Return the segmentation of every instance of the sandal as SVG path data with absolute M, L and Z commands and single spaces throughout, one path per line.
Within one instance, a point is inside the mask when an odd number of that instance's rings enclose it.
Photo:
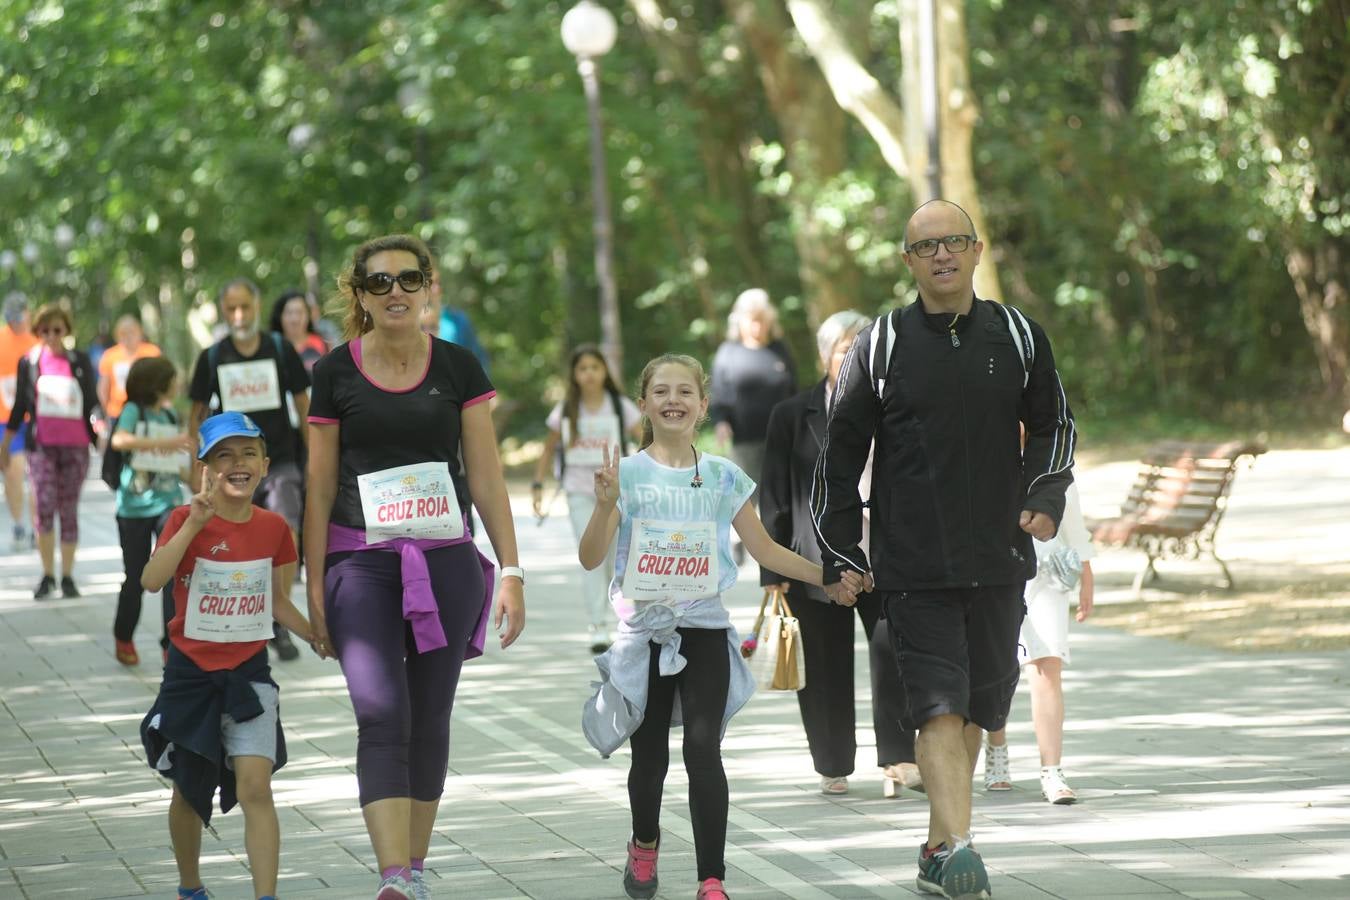
M 1040 776 L 1042 796 L 1050 803 L 1056 805 L 1069 805 L 1077 802 L 1077 795 L 1067 783 L 1064 777 L 1062 767 L 1058 766 L 1042 767 Z
M 842 795 L 847 794 L 849 789 L 847 777 L 843 776 L 836 777 L 826 776 L 821 776 L 820 783 L 820 793 L 827 795 Z
M 1012 789 L 1007 745 L 997 746 L 985 743 L 984 770 L 984 779 L 986 791 L 1008 791 Z
M 907 788 L 921 793 L 925 792 L 921 775 L 915 763 L 897 763 L 883 768 L 883 797 L 887 799 L 894 799 L 901 788 Z

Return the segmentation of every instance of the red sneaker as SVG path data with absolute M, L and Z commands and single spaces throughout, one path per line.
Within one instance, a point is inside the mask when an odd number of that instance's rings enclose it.
M 139 664 L 140 660 L 134 643 L 130 641 L 115 640 L 115 656 L 118 662 L 127 666 L 134 666 Z
M 713 877 L 704 880 L 700 885 L 698 892 L 696 896 L 696 900 L 729 900 L 729 896 L 726 892 L 720 879 Z
M 637 845 L 635 841 L 630 841 L 627 846 L 627 862 L 623 878 L 624 888 L 629 897 L 635 900 L 648 900 L 656 894 L 658 887 L 657 868 L 658 848 L 644 848 Z

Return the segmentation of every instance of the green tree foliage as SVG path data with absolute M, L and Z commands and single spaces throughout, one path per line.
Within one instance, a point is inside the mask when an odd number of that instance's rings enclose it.
M 185 364 L 206 333 L 215 291 L 241 274 L 258 281 L 269 301 L 286 288 L 308 286 L 325 298 L 355 243 L 381 233 L 412 230 L 436 247 L 448 302 L 468 309 L 494 357 L 498 389 L 535 415 L 571 344 L 598 338 L 585 103 L 572 59 L 557 36 L 566 2 L 547 0 L 382 0 L 364 5 L 318 0 L 138 1 L 12 0 L 0 6 L 0 245 L 19 254 L 3 288 L 74 303 L 83 340 L 123 309 L 145 312 L 152 332 Z M 1171 0 L 1054 3 L 971 0 L 967 8 L 971 80 L 982 112 L 975 143 L 977 173 L 1008 296 L 1050 327 L 1076 407 L 1094 417 L 1147 408 L 1210 414 L 1224 406 L 1240 415 L 1291 395 L 1343 389 L 1350 189 L 1344 4 L 1318 0 L 1187 4 Z M 810 372 L 817 297 L 799 280 L 801 209 L 851 257 L 856 308 L 873 313 L 912 290 L 898 250 L 910 196 L 860 126 L 841 118 L 845 151 L 827 182 L 804 184 L 788 156 L 786 130 L 805 135 L 768 103 L 755 50 L 730 10 L 750 3 L 605 0 L 620 19 L 620 42 L 600 63 L 628 375 L 649 355 L 672 348 L 710 357 L 732 298 L 747 285 L 764 285 L 780 302 L 803 372 Z M 896 3 L 834 5 L 869 71 L 887 85 L 899 85 Z M 788 21 L 781 0 L 756 0 L 761 21 Z M 808 58 L 790 39 L 784 51 Z

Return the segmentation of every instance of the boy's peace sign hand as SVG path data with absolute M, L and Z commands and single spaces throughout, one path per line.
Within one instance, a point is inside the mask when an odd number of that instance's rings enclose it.
M 610 452 L 610 446 L 607 442 L 602 449 L 603 453 L 603 464 L 595 471 L 594 478 L 595 494 L 598 502 L 610 506 L 614 505 L 619 497 L 619 480 L 618 465 L 621 452 L 616 447 L 612 458 Z
M 201 471 L 201 482 L 200 491 L 192 496 L 190 503 L 190 510 L 188 516 L 188 521 L 198 528 L 204 527 L 215 514 L 215 495 L 218 488 L 218 483 L 212 479 L 208 469 L 204 466 Z

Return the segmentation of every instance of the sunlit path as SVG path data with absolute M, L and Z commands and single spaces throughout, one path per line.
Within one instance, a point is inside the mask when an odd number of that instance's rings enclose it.
M 975 829 L 999 898 L 1205 897 L 1350 897 L 1350 703 L 1350 653 L 1236 655 L 1082 626 L 1075 631 L 1074 665 L 1067 670 L 1066 763 L 1083 803 L 1054 808 L 1040 800 L 1026 697 L 1018 696 L 1010 735 L 1015 790 L 1001 797 L 976 792 Z M 171 897 L 176 880 L 165 824 L 169 790 L 143 763 L 137 727 L 158 686 L 157 627 L 149 602 L 138 637 L 143 663 L 130 671 L 113 661 L 111 623 L 120 571 L 110 493 L 91 480 L 83 501 L 79 600 L 31 600 L 39 572 L 35 555 L 0 555 L 0 898 Z M 582 738 L 578 713 L 594 676 L 569 529 L 561 501 L 541 528 L 521 500 L 516 508 L 523 563 L 529 572 L 527 632 L 510 652 L 494 649 L 466 667 L 453 722 L 450 776 L 428 865 L 435 897 L 558 899 L 622 895 L 623 845 L 628 836 L 625 750 L 603 761 Z M 819 794 L 791 695 L 760 695 L 732 722 L 724 746 L 732 800 L 727 847 L 728 888 L 735 898 L 914 897 L 914 856 L 928 819 L 921 795 L 883 801 L 868 728 L 859 731 L 858 767 L 849 796 L 827 799 Z M 306 652 L 295 664 L 276 664 L 291 761 L 273 783 L 283 832 L 281 896 L 361 898 L 373 893 L 372 857 L 355 799 L 355 729 L 340 671 Z M 1298 458 L 1272 452 L 1238 481 L 1224 534 L 1236 573 L 1291 558 L 1344 559 L 1350 452 L 1330 451 Z M 694 893 L 694 862 L 684 778 L 675 749 L 663 816 L 662 898 Z M 204 880 L 220 898 L 247 896 L 241 813 L 217 817 L 203 847 Z M 1133 471 L 1126 466 L 1082 473 L 1085 504 L 1093 510 L 1117 502 Z M 758 601 L 757 575 L 747 566 L 729 602 L 738 626 L 747 627 Z M 1102 557 L 1105 602 L 1126 591 L 1135 557 Z M 859 647 L 859 722 L 870 722 L 864 655 Z

